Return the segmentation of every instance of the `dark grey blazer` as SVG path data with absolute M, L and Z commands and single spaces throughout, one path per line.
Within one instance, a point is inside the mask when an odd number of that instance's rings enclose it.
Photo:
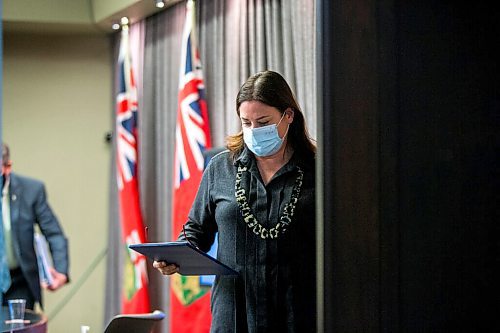
M 45 188 L 43 183 L 37 180 L 12 173 L 10 175 L 10 205 L 12 236 L 14 247 L 14 253 L 30 289 L 36 300 L 42 305 L 41 294 L 36 255 L 34 248 L 34 230 L 35 224 L 39 225 L 41 231 L 48 241 L 55 268 L 58 272 L 68 275 L 69 260 L 68 255 L 68 242 L 56 217 L 47 203 Z

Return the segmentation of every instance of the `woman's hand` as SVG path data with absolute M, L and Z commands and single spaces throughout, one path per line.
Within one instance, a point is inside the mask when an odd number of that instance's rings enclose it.
M 159 271 L 164 275 L 171 275 L 179 272 L 179 268 L 177 265 L 164 262 L 165 261 L 154 261 L 153 263 L 153 267 L 157 269 Z

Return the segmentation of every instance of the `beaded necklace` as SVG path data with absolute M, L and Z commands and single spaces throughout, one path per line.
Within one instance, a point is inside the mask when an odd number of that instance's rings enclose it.
M 270 238 L 275 240 L 281 234 L 285 233 L 292 220 L 295 210 L 296 204 L 300 195 L 304 173 L 298 166 L 297 168 L 298 174 L 293 187 L 290 201 L 285 205 L 282 216 L 276 226 L 270 229 L 265 228 L 262 224 L 260 224 L 254 216 L 247 201 L 246 191 L 241 186 L 242 173 L 248 170 L 245 166 L 238 165 L 235 184 L 235 195 L 237 203 L 242 212 L 243 218 L 248 227 L 257 235 L 264 239 Z

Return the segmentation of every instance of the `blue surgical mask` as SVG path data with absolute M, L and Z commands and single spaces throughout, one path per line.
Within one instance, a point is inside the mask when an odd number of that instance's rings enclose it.
M 243 138 L 245 143 L 250 150 L 256 155 L 260 157 L 270 156 L 276 153 L 281 147 L 283 143 L 283 140 L 287 134 L 288 130 L 282 138 L 279 137 L 278 130 L 277 128 L 283 118 L 285 114 L 284 112 L 283 115 L 278 123 L 279 124 L 273 124 L 256 128 L 243 128 Z

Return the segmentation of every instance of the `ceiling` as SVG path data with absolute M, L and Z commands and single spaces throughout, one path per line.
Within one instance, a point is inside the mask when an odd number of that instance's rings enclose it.
M 112 23 L 119 23 L 121 17 L 127 16 L 132 24 L 133 23 L 167 8 L 183 0 L 165 0 L 165 7 L 160 9 L 155 7 L 155 0 L 3 0 L 3 29 L 5 33 L 14 32 L 37 33 L 64 34 L 86 33 L 97 34 L 105 34 L 113 32 Z

